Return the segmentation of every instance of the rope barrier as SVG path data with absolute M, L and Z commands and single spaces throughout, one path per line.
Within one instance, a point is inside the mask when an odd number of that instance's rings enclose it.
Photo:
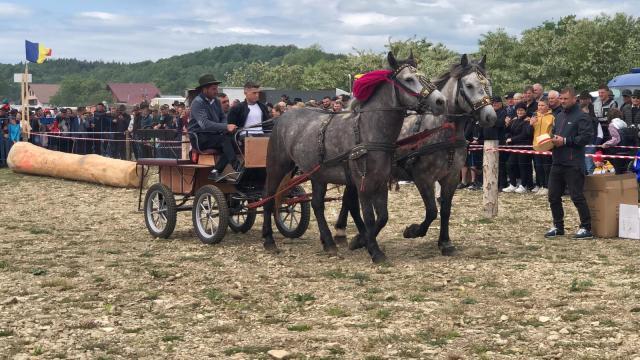
M 549 151 L 521 150 L 510 148 L 506 148 L 502 146 L 496 149 L 488 149 L 488 151 L 495 152 L 495 151 L 502 152 L 523 154 L 540 155 L 551 156 L 553 152 Z M 604 154 L 600 155 L 603 158 L 626 159 L 634 160 L 636 159 L 640 159 L 640 156 L 617 155 Z M 470 145 L 468 151 L 484 151 L 482 145 Z M 595 154 L 585 154 L 586 157 L 593 157 L 598 156 Z

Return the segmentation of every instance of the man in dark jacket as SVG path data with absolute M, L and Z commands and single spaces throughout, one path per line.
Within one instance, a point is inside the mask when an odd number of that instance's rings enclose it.
M 633 105 L 624 107 L 623 112 L 623 120 L 630 126 L 640 127 L 640 88 L 633 91 L 631 98 L 632 104 Z
M 231 164 L 235 171 L 238 171 L 239 167 L 234 147 L 232 143 L 232 135 L 238 127 L 234 124 L 227 124 L 220 102 L 217 98 L 219 81 L 217 81 L 213 75 L 205 74 L 199 78 L 199 85 L 196 89 L 199 93 L 191 103 L 190 120 L 189 118 L 188 129 L 189 133 L 194 133 L 197 138 L 198 146 L 200 150 L 216 148 L 222 150 L 223 154 L 219 159 L 211 173 L 209 179 L 219 181 L 224 178 L 234 181 L 238 178 L 232 175 L 224 176 L 223 171 L 227 164 Z
M 265 104 L 264 104 L 259 101 L 260 85 L 252 82 L 247 82 L 244 87 L 245 100 L 236 106 L 232 107 L 229 111 L 228 116 L 228 123 L 237 125 L 240 128 L 248 128 L 246 133 L 241 135 L 259 136 L 263 134 L 263 130 L 267 130 L 271 128 L 267 126 L 259 126 L 271 117 L 271 115 Z
M 573 239 L 585 239 L 592 238 L 590 212 L 583 191 L 585 175 L 584 161 L 585 155 L 585 145 L 589 144 L 593 136 L 593 129 L 588 114 L 584 113 L 576 102 L 576 94 L 575 89 L 568 87 L 561 92 L 560 100 L 564 109 L 556 118 L 552 133 L 553 137 L 552 164 L 548 182 L 548 197 L 552 214 L 554 225 L 544 236 L 548 238 L 564 235 L 564 213 L 561 199 L 566 187 L 568 187 L 571 198 L 578 211 L 580 219 L 580 228 Z

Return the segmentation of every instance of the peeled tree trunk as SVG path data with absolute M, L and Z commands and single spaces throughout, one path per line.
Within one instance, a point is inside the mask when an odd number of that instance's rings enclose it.
M 49 150 L 26 142 L 17 142 L 11 149 L 7 158 L 8 165 L 14 172 L 83 181 L 116 187 L 135 188 L 140 184 L 141 171 L 137 171 L 137 166 L 135 162 L 108 158 L 97 155 L 79 155 Z

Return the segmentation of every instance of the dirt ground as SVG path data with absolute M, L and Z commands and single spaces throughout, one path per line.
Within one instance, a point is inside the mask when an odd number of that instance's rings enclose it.
M 400 235 L 406 226 L 422 218 L 422 203 L 416 189 L 409 184 L 390 194 L 390 222 L 378 238 L 391 262 L 385 266 L 373 265 L 365 250 L 351 251 L 340 247 L 340 257 L 328 257 L 322 253 L 313 218 L 311 227 L 303 238 L 294 240 L 276 239 L 283 253 L 276 256 L 263 252 L 260 237 L 261 218 L 248 234 L 228 234 L 221 244 L 210 246 L 201 244 L 191 229 L 190 213 L 180 213 L 175 233 L 169 240 L 153 239 L 146 230 L 142 213 L 137 212 L 137 191 L 46 178 L 18 175 L 0 168 L 0 358 L 161 358 L 194 359 L 204 358 L 267 359 L 267 350 L 284 349 L 295 359 L 519 359 L 542 358 L 583 359 L 640 359 L 640 242 L 620 239 L 579 241 L 563 238 L 551 241 L 541 237 L 551 222 L 546 198 L 534 195 L 501 194 L 499 218 L 483 219 L 480 209 L 481 193 L 463 189 L 455 197 L 451 228 L 452 239 L 461 252 L 455 257 L 442 257 L 435 246 L 439 224 L 435 222 L 424 239 L 406 240 Z M 567 199 L 568 229 L 575 229 L 577 214 Z M 329 219 L 335 219 L 338 204 L 328 206 Z

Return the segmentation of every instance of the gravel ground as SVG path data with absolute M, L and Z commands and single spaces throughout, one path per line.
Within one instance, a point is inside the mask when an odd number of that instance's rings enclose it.
M 546 198 L 534 195 L 501 194 L 499 217 L 485 220 L 480 212 L 481 192 L 462 190 L 455 196 L 450 235 L 460 251 L 455 257 L 440 257 L 436 244 L 439 223 L 434 223 L 425 239 L 403 240 L 401 233 L 406 226 L 422 218 L 422 203 L 416 189 L 409 184 L 390 194 L 390 222 L 378 238 L 391 262 L 383 266 L 373 265 L 365 251 L 340 248 L 339 257 L 328 257 L 322 253 L 314 223 L 300 240 L 276 239 L 283 253 L 274 256 L 263 251 L 260 239 L 261 218 L 247 234 L 228 233 L 223 242 L 212 246 L 202 245 L 191 229 L 190 213 L 180 213 L 175 233 L 169 240 L 153 239 L 145 228 L 142 213 L 137 212 L 137 192 L 46 178 L 18 175 L 0 168 L 0 358 L 161 358 L 194 359 L 204 358 L 267 359 L 269 350 L 282 349 L 295 359 L 519 359 L 542 358 L 585 359 L 640 359 L 640 242 L 629 240 L 576 241 L 566 238 L 549 241 L 541 236 L 551 222 Z M 577 214 L 567 199 L 568 228 L 576 228 Z M 328 219 L 335 219 L 338 204 L 329 204 Z

